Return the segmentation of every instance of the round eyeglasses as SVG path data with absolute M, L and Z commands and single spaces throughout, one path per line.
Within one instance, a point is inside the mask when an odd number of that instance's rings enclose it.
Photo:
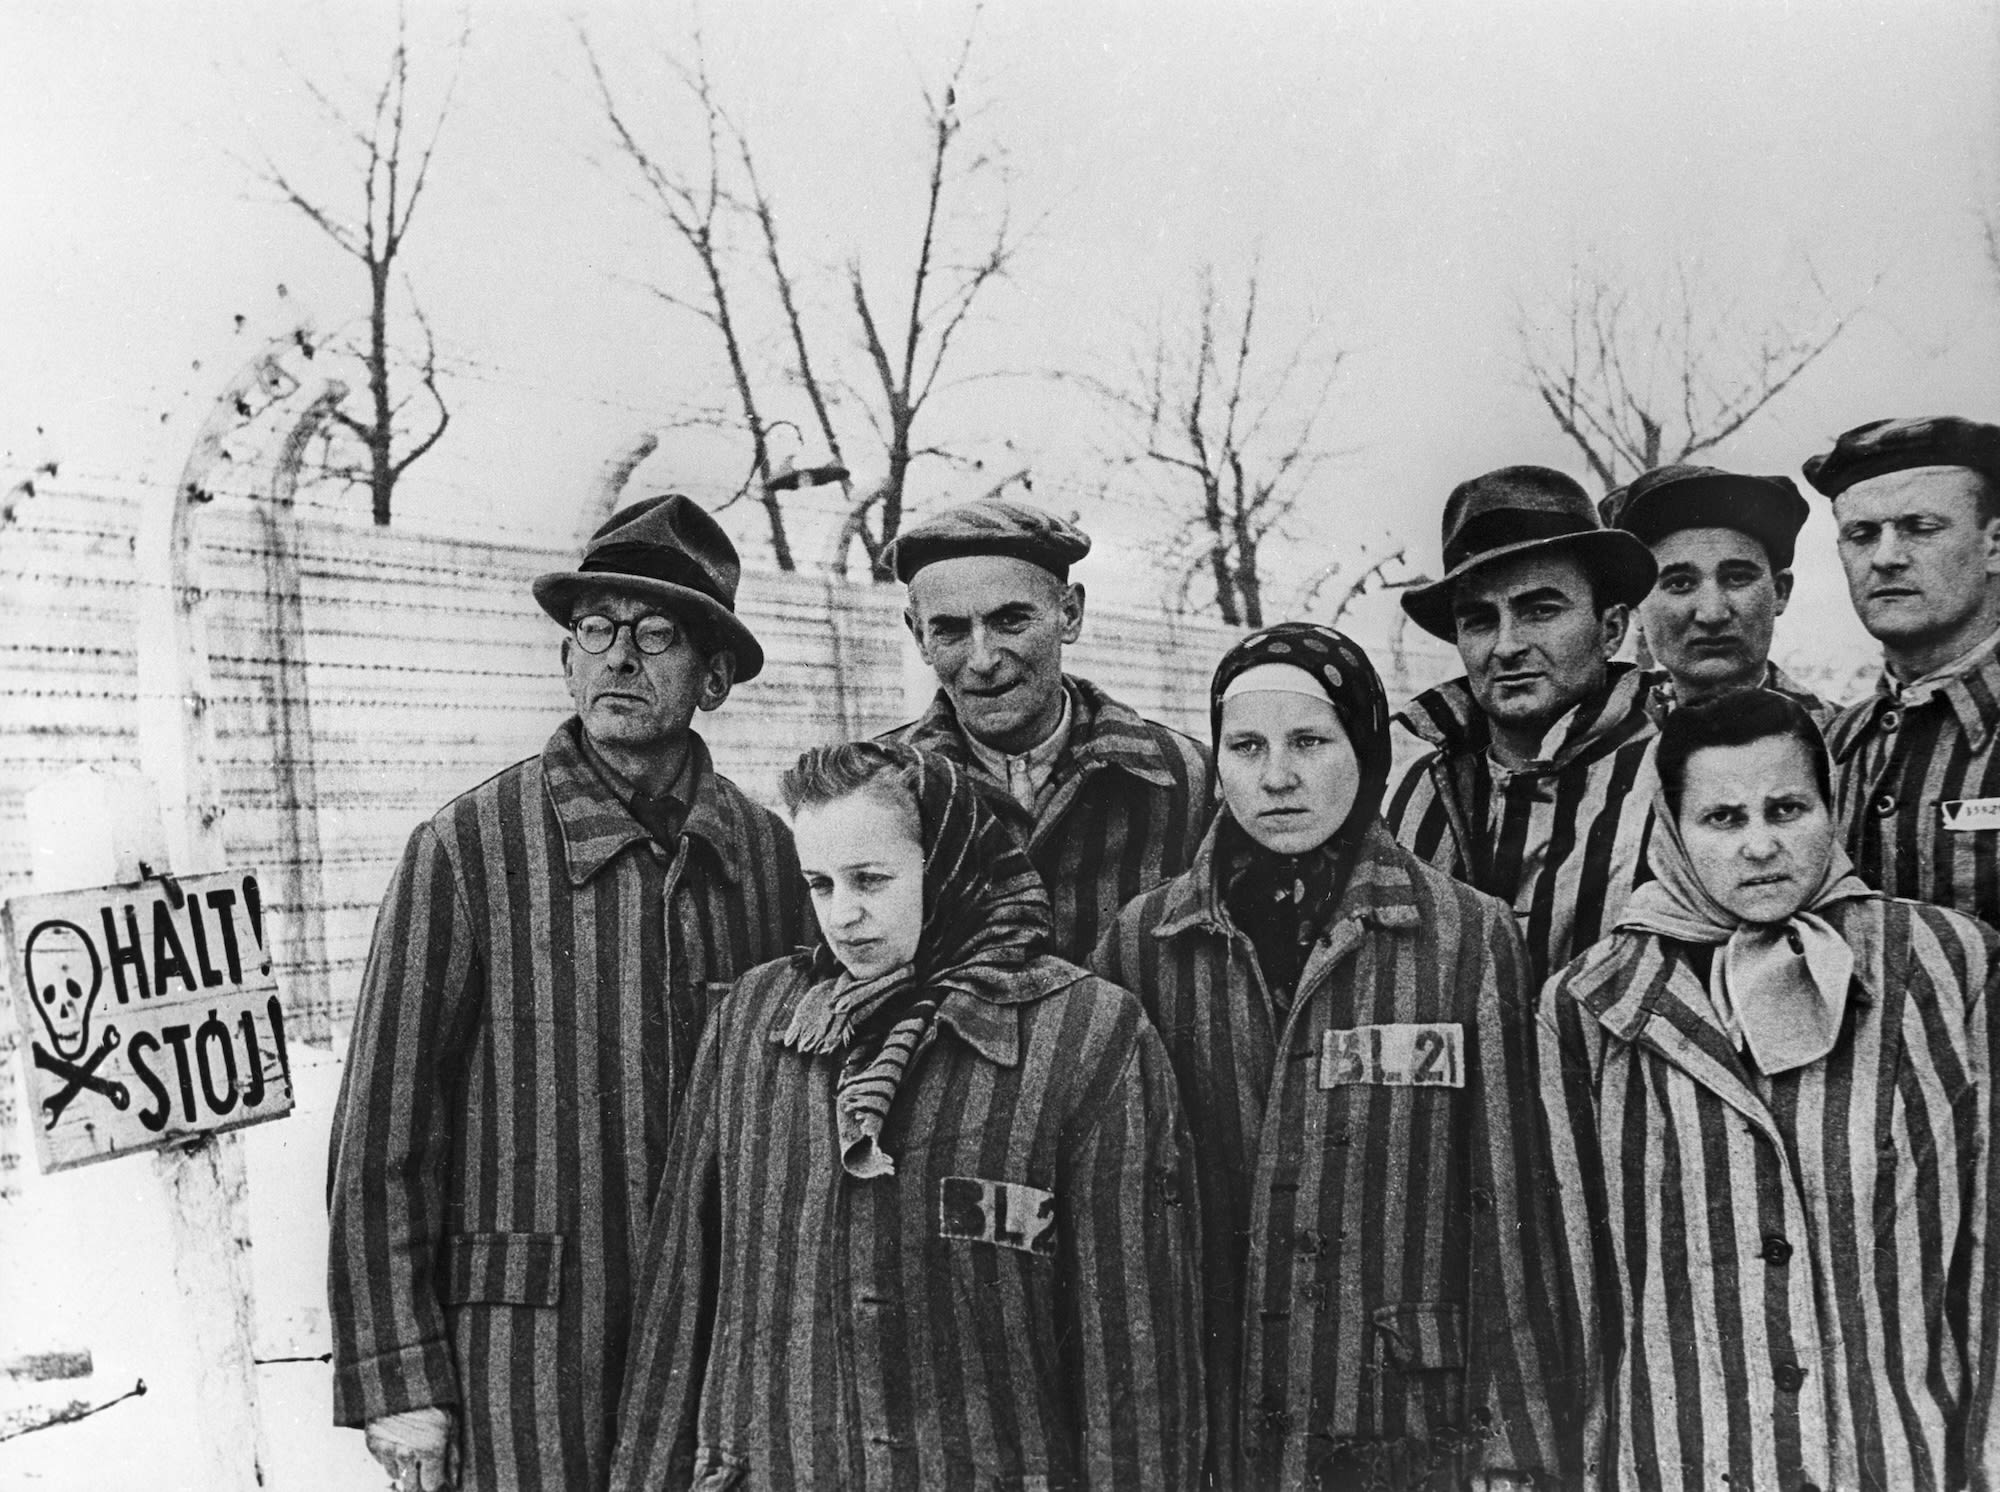
M 628 621 L 618 621 L 600 614 L 587 614 L 573 619 L 570 625 L 571 634 L 580 648 L 590 655 L 602 655 L 612 648 L 621 629 L 630 628 L 636 649 L 646 656 L 657 656 L 671 649 L 682 635 L 682 629 L 672 618 L 658 614 L 647 614 Z

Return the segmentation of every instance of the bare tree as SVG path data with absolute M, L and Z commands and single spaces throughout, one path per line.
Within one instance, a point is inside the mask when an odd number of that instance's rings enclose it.
M 796 566 L 778 496 L 769 486 L 773 470 L 770 448 L 771 426 L 761 408 L 757 383 L 752 374 L 742 317 L 731 287 L 728 221 L 738 205 L 727 181 L 726 135 L 740 138 L 725 116 L 708 73 L 705 52 L 697 33 L 691 64 L 673 63 L 675 75 L 700 108 L 704 127 L 702 154 L 696 170 L 684 171 L 646 148 L 618 104 L 589 37 L 581 38 L 604 111 L 622 152 L 637 169 L 654 206 L 695 259 L 703 285 L 696 299 L 655 284 L 648 287 L 660 300 L 704 320 L 719 337 L 729 366 L 741 425 L 751 444 L 752 465 L 739 494 L 755 492 L 766 512 L 774 558 L 780 570 L 793 571 Z
M 803 484 L 800 474 L 773 460 L 771 433 L 786 421 L 770 417 L 773 385 L 782 382 L 803 390 L 831 460 L 814 469 L 842 487 L 848 508 L 829 566 L 844 573 L 847 553 L 858 543 L 879 575 L 880 555 L 901 529 L 909 469 L 923 457 L 956 458 L 942 443 L 922 444 L 914 432 L 980 291 L 1006 272 L 1023 241 L 1004 206 L 969 263 L 951 261 L 946 219 L 953 192 L 975 175 L 1000 169 L 990 152 L 959 168 L 963 125 L 956 103 L 973 47 L 970 30 L 941 95 L 924 94 L 930 151 L 924 223 L 908 291 L 887 297 L 908 309 L 902 325 L 884 322 L 857 257 L 846 261 L 845 284 L 869 370 L 865 388 L 851 399 L 883 443 L 887 474 L 855 496 L 838 419 L 836 389 L 857 390 L 857 381 L 840 377 L 839 359 L 825 355 L 826 338 L 810 336 L 797 273 L 781 247 L 778 207 L 765 187 L 749 137 L 722 103 L 697 33 L 688 61 L 668 64 L 702 120 L 700 155 L 687 166 L 643 144 L 635 115 L 621 106 L 588 36 L 582 40 L 618 150 L 637 168 L 647 197 L 695 260 L 701 287 L 695 297 L 658 285 L 647 287 L 664 302 L 694 314 L 716 331 L 729 366 L 736 400 L 726 423 L 744 430 L 751 447 L 751 467 L 737 495 L 754 494 L 765 508 L 775 561 L 782 570 L 797 567 L 780 503 L 781 493 Z M 771 309 L 770 296 L 783 327 L 784 355 L 761 358 L 748 328 Z M 747 247 L 734 230 L 743 225 L 754 245 Z
M 1123 379 L 1073 378 L 1103 401 L 1114 415 L 1121 437 L 1111 456 L 1114 464 L 1164 478 L 1159 498 L 1181 517 L 1158 551 L 1175 579 L 1181 605 L 1205 578 L 1215 612 L 1229 625 L 1263 626 L 1265 611 L 1264 543 L 1285 530 L 1323 468 L 1339 454 L 1319 439 L 1346 352 L 1325 345 L 1321 325 L 1313 321 L 1284 354 L 1270 356 L 1259 317 L 1260 273 L 1254 265 L 1247 275 L 1239 308 L 1226 304 L 1210 268 L 1200 273 L 1192 330 L 1177 336 L 1163 326 Z
M 430 410 L 421 423 L 408 418 L 413 395 L 397 395 L 398 374 L 405 368 L 393 346 L 391 305 L 399 260 L 427 182 L 434 152 L 450 107 L 470 30 L 462 29 L 455 45 L 453 78 L 420 146 L 414 137 L 424 133 L 410 115 L 409 50 L 404 16 L 399 11 L 396 38 L 386 74 L 365 120 L 356 120 L 310 77 L 298 76 L 326 119 L 358 148 L 362 202 L 358 217 L 343 213 L 299 186 L 295 178 L 267 157 L 258 174 L 328 238 L 363 267 L 369 284 L 368 334 L 357 353 L 366 371 L 367 398 L 365 416 L 334 408 L 332 421 L 362 445 L 366 460 L 360 468 L 334 468 L 337 474 L 368 485 L 374 523 L 389 525 L 396 487 L 405 472 L 439 442 L 452 416 L 439 386 L 435 337 L 406 277 L 402 285 L 425 347 L 414 372 Z
M 1575 444 L 1607 492 L 1650 468 L 1700 457 L 1729 439 L 1779 397 L 1826 352 L 1847 328 L 1860 307 L 1836 308 L 1808 266 L 1806 307 L 1776 313 L 1760 322 L 1687 263 L 1677 265 L 1662 293 L 1631 288 L 1595 267 L 1573 269 L 1566 297 L 1546 319 L 1521 312 L 1517 329 L 1527 380 L 1559 429 Z
M 889 578 L 882 566 L 883 552 L 899 533 L 904 513 L 907 474 L 915 459 L 951 455 L 941 445 L 918 446 L 912 437 L 917 420 L 934 390 L 953 343 L 983 289 L 1007 272 L 1022 243 L 1004 206 L 976 256 L 955 268 L 944 258 L 939 242 L 940 216 L 948 192 L 982 170 L 997 169 L 992 156 L 979 156 L 961 172 L 955 169 L 953 153 L 963 131 L 956 100 L 971 55 L 972 36 L 969 32 L 942 94 L 924 93 L 931 146 L 924 225 L 907 299 L 907 312 L 898 349 L 893 355 L 885 339 L 858 260 L 849 262 L 849 284 L 882 405 L 869 416 L 887 451 L 887 473 L 882 483 L 851 510 L 847 531 L 865 548 L 878 578 Z M 871 506 L 878 516 L 871 532 L 867 515 Z

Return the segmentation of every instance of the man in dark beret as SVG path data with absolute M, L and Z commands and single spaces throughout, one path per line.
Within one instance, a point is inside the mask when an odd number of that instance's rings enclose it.
M 713 989 L 796 946 L 804 934 L 799 865 L 788 828 L 717 771 L 693 722 L 762 668 L 763 650 L 735 610 L 739 560 L 722 528 L 684 495 L 631 503 L 595 533 L 578 567 L 535 580 L 534 599 L 563 632 L 559 658 L 576 711 L 536 754 L 461 795 L 415 828 L 384 898 L 362 982 L 331 1143 L 329 1272 L 336 1423 L 359 1427 L 398 1488 L 594 1489 L 606 1486 L 639 1258 L 673 1127 Z
M 1021 841 L 1046 884 L 1053 906 L 1058 953 L 1083 964 L 1123 903 L 1188 868 L 1212 813 L 1208 753 L 1190 737 L 1139 716 L 1087 680 L 1063 672 L 1063 649 L 1081 636 L 1085 588 L 1069 579 L 1069 568 L 1088 553 L 1091 541 L 1078 527 L 1030 504 L 990 498 L 946 509 L 900 535 L 891 556 L 896 575 L 909 586 L 905 622 L 941 687 L 926 714 L 891 736 L 951 756 L 983 779 L 995 808 Z
M 1888 894 L 1931 902 L 2000 924 L 2000 655 L 2000 426 L 1951 417 L 1877 420 L 1841 434 L 1831 450 L 1805 463 L 1807 481 L 1831 500 L 1851 600 L 1862 622 L 1883 647 L 1884 670 L 1874 694 L 1839 713 L 1828 732 L 1836 770 L 1836 799 L 1849 851 L 1863 877 Z
M 1650 470 L 1605 498 L 1598 507 L 1607 525 L 1632 533 L 1651 548 L 1659 571 L 1654 587 L 1638 608 L 1640 626 L 1660 671 L 1652 677 L 1648 707 L 1658 721 L 1674 707 L 1762 686 L 1788 695 L 1824 722 L 1831 709 L 1768 660 L 1776 621 L 1792 594 L 1795 542 L 1810 510 L 1790 478 L 1737 474 L 1706 466 L 1670 465 Z
M 1421 858 L 1513 908 L 1540 979 L 1602 936 L 1641 873 L 1650 813 L 1649 773 L 1643 770 L 1653 734 L 1645 677 L 1634 665 L 1612 661 L 1626 634 L 1632 607 L 1651 591 L 1657 569 L 1649 549 L 1629 532 L 1605 528 L 1584 490 L 1565 474 L 1534 465 L 1500 469 L 1462 484 L 1447 499 L 1443 523 L 1444 578 L 1403 593 L 1403 608 L 1421 628 L 1456 644 L 1467 674 L 1418 696 L 1397 719 L 1432 750 L 1413 765 L 1391 798 L 1387 821 L 1396 838 Z

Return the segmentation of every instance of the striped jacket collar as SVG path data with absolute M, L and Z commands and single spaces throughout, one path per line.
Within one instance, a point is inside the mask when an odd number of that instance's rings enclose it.
M 1562 976 L 1568 995 L 1599 1022 L 1611 1038 L 1656 1052 L 1710 1088 L 1776 1138 L 1768 1107 L 1750 1084 L 1746 1070 L 1721 1029 L 1700 978 L 1687 958 L 1657 934 L 1618 930 L 1585 954 Z M 1900 953 L 1886 946 L 1882 933 L 1883 898 L 1874 897 L 1830 906 L 1824 914 L 1848 940 L 1856 955 L 1852 999 L 1857 1007 L 1876 1004 L 1882 987 L 1899 978 Z
M 1420 926 L 1421 912 L 1415 889 L 1415 858 L 1391 837 L 1379 819 L 1369 828 L 1333 918 L 1331 931 L 1346 923 L 1401 930 Z M 1159 920 L 1151 931 L 1160 939 L 1174 937 L 1194 927 L 1232 937 L 1237 932 L 1224 903 L 1220 885 L 1217 847 L 1223 813 L 1216 814 L 1188 871 L 1168 883 Z
M 986 999 L 957 990 L 947 995 L 938 1005 L 936 1018 L 987 1060 L 1002 1068 L 1018 1066 L 1021 1052 L 1020 1009 L 1089 978 L 1087 971 L 1052 956 L 1039 956 L 997 988 L 989 987 Z M 776 1002 L 766 1037 L 774 1044 L 783 1045 L 796 1006 L 814 980 L 812 955 L 800 955 L 792 961 L 790 987 Z
M 1773 663 L 1767 663 L 1766 675 L 1761 687 L 1788 696 L 1818 718 L 1823 719 L 1832 713 L 1831 707 Z M 1663 669 L 1647 672 L 1647 709 L 1656 724 L 1663 724 L 1667 716 L 1678 703 L 1676 690 L 1671 678 Z
M 543 779 L 563 836 L 571 885 L 581 888 L 631 843 L 649 841 L 647 833 L 585 757 L 579 740 L 580 720 L 574 716 L 555 731 L 542 752 Z M 738 790 L 714 771 L 710 754 L 700 735 L 690 731 L 692 800 L 683 828 L 684 839 L 705 845 L 730 883 L 740 882 L 740 849 L 747 840 L 745 817 L 751 808 Z
M 1064 675 L 1064 686 L 1069 696 L 1072 717 L 1068 744 L 1055 769 L 1056 781 L 1107 765 L 1154 785 L 1171 788 L 1174 782 L 1165 750 L 1148 721 L 1086 679 Z M 966 736 L 947 693 L 941 689 L 910 732 L 910 744 L 942 754 L 970 768 L 975 766 Z
M 1575 705 L 1562 729 L 1561 745 L 1543 764 L 1544 771 L 1560 772 L 1576 762 L 1594 759 L 1652 726 L 1647 707 L 1650 692 L 1648 676 L 1631 663 L 1611 662 L 1605 689 Z M 1396 719 L 1416 736 L 1451 757 L 1483 756 L 1491 746 L 1491 725 L 1474 698 L 1467 678 L 1459 677 L 1416 696 Z
M 1848 760 L 1888 710 L 1921 708 L 1940 699 L 1953 711 L 1972 751 L 1984 750 L 2000 720 L 2000 650 L 1994 651 L 1975 668 L 1932 685 L 1922 701 L 1903 699 L 1885 670 L 1879 678 L 1874 694 L 1838 714 L 1828 733 L 1828 746 L 1836 763 Z

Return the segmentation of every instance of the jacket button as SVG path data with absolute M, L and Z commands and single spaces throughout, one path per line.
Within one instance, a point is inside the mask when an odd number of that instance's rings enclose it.
M 1807 1374 L 1806 1368 L 1794 1362 L 1780 1362 L 1774 1368 L 1774 1382 L 1780 1390 L 1789 1393 L 1796 1393 L 1803 1387 Z
M 1296 1235 L 1294 1242 L 1295 1251 L 1301 1255 L 1316 1255 L 1322 1251 L 1323 1243 L 1319 1235 L 1310 1229 L 1300 1229 Z
M 1872 809 L 1876 816 L 1885 818 L 1894 814 L 1897 808 L 1897 799 L 1893 794 L 1885 792 L 1877 796 L 1872 805 Z
M 1351 1143 L 1351 1129 L 1344 1127 L 1332 1132 L 1329 1137 L 1331 1145 L 1344 1146 Z
M 1900 728 L 1901 720 L 1901 712 L 1893 708 L 1884 712 L 1880 719 L 1879 725 L 1882 730 L 1892 732 Z
M 1489 1211 L 1493 1205 L 1493 1199 L 1490 1192 L 1482 1188 L 1473 1188 L 1470 1193 L 1471 1205 L 1475 1211 Z
M 1776 1267 L 1788 1264 L 1793 1252 L 1793 1248 L 1786 1239 L 1778 1235 L 1769 1235 L 1764 1240 L 1760 1256 Z

